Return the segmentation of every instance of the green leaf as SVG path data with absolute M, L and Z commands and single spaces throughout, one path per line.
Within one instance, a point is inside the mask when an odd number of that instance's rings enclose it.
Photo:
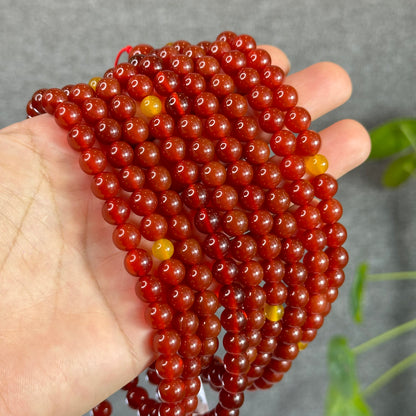
M 326 401 L 326 416 L 371 416 L 372 412 L 366 403 L 361 393 L 356 374 L 355 359 L 355 355 L 349 347 L 345 337 L 340 336 L 332 338 L 329 345 L 328 358 L 329 374 L 330 378 Z
M 411 145 L 416 146 L 416 119 L 406 119 L 398 119 L 390 121 L 372 130 L 370 134 L 372 145 L 372 149 L 369 158 L 374 159 L 384 158 L 399 152 L 403 150 Z
M 352 316 L 354 321 L 358 323 L 362 322 L 362 301 L 365 283 L 368 275 L 367 271 L 368 267 L 367 263 L 361 263 L 358 268 L 353 283 L 350 294 L 350 300 Z
M 382 182 L 384 186 L 389 187 L 396 187 L 400 185 L 408 179 L 411 175 L 415 173 L 416 167 L 416 153 L 412 153 L 401 157 L 390 163 L 383 175 Z

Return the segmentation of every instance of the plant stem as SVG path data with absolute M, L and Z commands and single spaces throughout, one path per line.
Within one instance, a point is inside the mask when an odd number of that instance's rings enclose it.
M 367 397 L 373 394 L 387 383 L 392 379 L 408 368 L 416 363 L 416 353 L 414 353 L 409 356 L 398 363 L 384 373 L 372 383 L 363 390 L 363 395 Z
M 377 281 L 398 280 L 411 280 L 416 279 L 416 271 L 409 271 L 405 272 L 383 273 L 371 274 L 367 275 L 366 281 Z
M 383 333 L 357 346 L 352 349 L 355 355 L 358 355 L 369 350 L 370 349 L 382 343 L 390 340 L 406 332 L 410 331 L 416 327 L 416 318 Z

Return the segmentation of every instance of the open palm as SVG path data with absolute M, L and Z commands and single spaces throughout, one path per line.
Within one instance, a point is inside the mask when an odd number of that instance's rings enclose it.
M 0 306 L 0 415 L 80 415 L 111 394 L 143 370 L 152 358 L 148 340 L 149 329 L 143 319 L 143 305 L 134 294 L 135 280 L 124 270 L 122 253 L 113 246 L 111 239 L 112 227 L 101 218 L 101 204 L 90 192 L 90 178 L 79 170 L 77 155 L 66 143 L 66 133 L 56 126 L 52 116 L 44 115 L 11 126 L 0 131 Z M 306 107 L 315 119 L 345 102 L 351 94 L 351 85 L 348 77 L 342 69 L 332 63 L 319 63 L 288 77 L 287 82 L 298 90 L 301 105 Z M 343 120 L 320 132 L 323 142 L 321 152 L 327 156 L 332 175 L 339 177 L 364 161 L 369 151 L 368 135 L 361 125 L 351 120 Z M 289 71 L 289 61 L 281 51 L 267 46 L 275 64 Z

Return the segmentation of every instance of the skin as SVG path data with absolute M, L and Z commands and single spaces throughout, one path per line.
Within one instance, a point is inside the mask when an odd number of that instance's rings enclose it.
M 135 279 L 124 270 L 122 253 L 114 247 L 111 238 L 113 227 L 103 221 L 100 211 L 102 203 L 93 196 L 89 188 L 91 179 L 78 168 L 78 155 L 66 144 L 66 132 L 58 127 L 51 116 L 43 115 L 10 126 L 0 131 L 0 178 L 0 317 L 0 414 L 5 416 L 29 414 L 33 416 L 62 415 L 79 416 L 123 386 L 143 370 L 152 360 L 148 327 L 143 318 L 144 306 L 134 293 Z M 346 72 L 335 63 L 321 62 L 287 77 L 287 82 L 297 89 L 300 97 L 299 104 L 306 107 L 315 119 L 343 104 L 351 96 L 351 82 Z M 328 158 L 331 174 L 338 178 L 364 162 L 370 151 L 369 137 L 364 127 L 354 120 L 342 120 L 321 131 L 323 153 Z M 289 71 L 290 63 L 284 52 L 270 46 L 263 46 L 271 55 L 274 63 Z

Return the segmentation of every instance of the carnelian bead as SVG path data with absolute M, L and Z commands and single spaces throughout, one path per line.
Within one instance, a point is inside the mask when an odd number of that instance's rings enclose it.
M 314 313 L 316 314 L 311 314 L 307 316 L 303 325 L 302 329 L 317 329 L 321 328 L 324 322 L 324 317 L 322 314 Z
M 230 93 L 224 97 L 221 106 L 222 113 L 226 116 L 230 118 L 237 118 L 245 116 L 248 108 L 246 99 L 242 95 L 235 93 Z
M 153 79 L 156 74 L 163 69 L 163 64 L 161 58 L 155 55 L 147 55 L 140 59 L 139 58 L 137 65 L 135 65 L 137 69 L 138 73 L 143 74 L 147 76 L 152 79 Z
M 226 308 L 231 309 L 239 309 L 243 303 L 245 295 L 243 289 L 240 285 L 232 284 L 226 284 L 221 287 L 218 295 L 218 299 L 221 305 Z
M 218 60 L 220 60 L 225 53 L 231 51 L 231 47 L 229 43 L 227 41 L 223 40 L 217 40 L 213 42 L 212 42 L 207 52 L 207 54 L 213 56 Z
M 174 72 L 170 70 L 162 70 L 155 75 L 154 80 L 154 88 L 159 95 L 167 96 L 178 89 L 179 83 L 179 76 Z
M 317 334 L 317 329 L 311 328 L 302 328 L 303 335 L 302 336 L 302 342 L 308 343 L 312 342 L 315 338 Z
M 99 98 L 95 97 L 91 97 L 84 100 L 81 107 L 82 115 L 84 119 L 88 124 L 93 125 L 103 118 L 107 117 L 108 111 L 107 105 L 105 101 Z
M 274 90 L 273 97 L 273 102 L 274 106 L 283 111 L 288 110 L 292 108 L 297 104 L 298 98 L 297 92 L 293 86 L 287 85 L 281 85 L 280 87 Z
M 186 269 L 184 265 L 180 260 L 172 258 L 168 258 L 170 259 L 163 260 L 159 265 L 157 270 L 157 274 L 161 281 L 167 284 L 175 286 L 179 284 L 185 277 Z
M 249 367 L 248 357 L 244 352 L 240 354 L 233 354 L 226 352 L 223 358 L 225 370 L 230 374 L 245 374 Z
M 207 89 L 218 97 L 223 97 L 235 91 L 235 85 L 232 77 L 226 74 L 220 73 L 215 74 L 210 78 Z
M 306 180 L 300 179 L 301 180 L 296 180 L 287 184 L 285 188 L 289 195 L 290 199 L 294 204 L 299 205 L 305 205 L 309 203 L 313 200 L 314 194 L 314 188 L 310 182 Z
M 256 121 L 253 117 L 249 116 L 244 116 L 237 119 L 233 121 L 233 134 L 239 141 L 246 142 L 254 139 L 258 132 L 258 126 Z
M 199 318 L 199 324 L 198 328 L 197 333 L 201 340 L 212 338 L 214 338 L 218 336 L 221 330 L 221 324 L 219 318 L 214 314 L 210 314 L 208 315 L 204 315 Z
M 190 359 L 198 357 L 202 347 L 202 343 L 200 338 L 195 334 L 186 334 L 181 337 L 181 345 L 179 351 L 180 356 L 186 359 Z
M 219 283 L 223 285 L 230 285 L 236 279 L 238 272 L 238 267 L 236 263 L 232 260 L 227 258 L 228 259 L 222 259 L 218 260 L 213 264 L 212 269 L 212 275 L 215 280 Z
M 172 58 L 178 54 L 179 54 L 179 52 L 172 44 L 168 44 L 155 51 L 157 55 L 162 61 L 163 67 L 164 67 L 168 66 Z
M 293 286 L 289 286 L 287 296 L 286 303 L 291 306 L 304 308 L 310 299 L 309 294 L 306 288 L 302 285 L 295 285 Z
M 79 164 L 82 170 L 86 173 L 90 175 L 94 175 L 104 171 L 106 166 L 107 160 L 104 153 L 100 149 L 96 148 L 90 148 L 81 152 L 79 159 Z
M 230 185 L 239 186 L 245 186 L 250 184 L 252 180 L 254 175 L 253 168 L 251 164 L 244 160 L 237 160 L 237 161 L 228 165 L 227 170 L 227 181 Z
M 251 89 L 247 95 L 247 100 L 251 107 L 255 110 L 263 110 L 271 106 L 273 102 L 273 93 L 271 89 L 263 85 L 257 85 Z
M 329 263 L 328 268 L 331 269 L 343 269 L 347 264 L 349 259 L 348 252 L 342 247 L 329 247 L 325 252 L 327 255 L 329 259 Z
M 296 234 L 298 230 L 298 226 L 295 217 L 289 212 L 283 212 L 277 214 L 274 218 L 274 222 L 272 230 L 278 237 L 283 238 L 287 238 L 292 236 Z
M 330 199 L 323 200 L 318 204 L 318 208 L 320 212 L 321 216 L 323 222 L 331 224 L 337 222 L 341 218 L 343 211 L 342 206 L 338 200 L 332 198 Z
M 186 155 L 186 146 L 184 141 L 179 137 L 173 136 L 164 140 L 160 144 L 160 154 L 162 158 L 168 162 L 176 162 L 180 161 L 184 159 Z
M 328 289 L 328 280 L 325 275 L 324 273 L 310 273 L 305 283 L 305 286 L 311 295 L 312 294 L 326 293 Z
M 242 146 L 239 141 L 232 137 L 225 137 L 218 141 L 215 146 L 215 153 L 219 160 L 223 162 L 228 163 L 236 162 L 241 157 L 242 153 Z
M 311 205 L 304 205 L 297 208 L 294 212 L 294 216 L 297 222 L 299 228 L 308 229 L 312 229 L 317 227 L 321 222 L 320 214 L 319 209 Z
M 243 311 L 238 310 L 224 309 L 220 317 L 222 327 L 227 331 L 232 332 L 240 332 L 245 328 L 247 320 L 246 321 L 246 316 Z
M 231 47 L 246 53 L 256 48 L 256 43 L 253 37 L 249 35 L 245 34 L 241 34 L 232 38 L 230 42 Z
M 153 213 L 144 217 L 143 217 L 140 223 L 140 231 L 143 237 L 150 241 L 154 241 L 162 239 L 166 235 L 168 228 L 167 222 L 164 217 L 156 213 Z
M 125 257 L 124 262 L 125 267 L 127 271 L 131 274 L 135 276 L 144 276 L 148 274 L 152 268 L 153 264 L 152 258 L 146 250 L 142 249 L 133 249 L 128 252 Z
M 321 144 L 321 139 L 319 133 L 311 130 L 306 130 L 299 133 L 296 140 L 296 148 L 297 154 L 304 156 L 310 156 L 314 155 L 319 151 Z
M 187 216 L 183 215 L 175 215 L 168 219 L 168 233 L 173 239 L 178 240 L 184 240 L 192 236 L 192 230 L 190 221 Z
M 180 137 L 186 140 L 191 140 L 196 139 L 201 136 L 202 130 L 202 123 L 200 118 L 193 114 L 188 114 L 183 116 L 179 119 L 177 123 L 177 127 L 178 133 Z
M 221 67 L 224 72 L 230 75 L 236 74 L 241 68 L 245 67 L 247 62 L 246 57 L 244 53 L 238 50 L 231 50 L 224 53 L 221 58 Z
M 263 278 L 263 269 L 260 263 L 252 260 L 244 262 L 239 265 L 239 269 L 238 278 L 241 283 L 246 286 L 254 286 L 260 284 Z
M 289 305 L 285 307 L 284 315 L 282 319 L 284 325 L 294 326 L 298 326 L 301 327 L 305 322 L 307 318 L 307 315 L 304 309 L 298 307 L 294 307 Z M 280 357 L 285 359 L 287 359 L 284 357 Z
M 324 231 L 320 229 L 312 229 L 310 230 L 306 230 L 303 234 L 299 236 L 306 250 L 312 251 L 312 252 L 316 251 L 321 250 L 325 247 L 327 243 L 327 239 L 326 235 Z
M 162 113 L 152 117 L 148 124 L 149 132 L 152 137 L 156 139 L 165 139 L 173 135 L 175 126 L 174 118 L 168 114 Z
M 302 158 L 298 156 L 293 154 L 294 155 L 285 156 L 279 164 L 279 168 L 282 175 L 285 179 L 293 180 L 297 180 L 301 178 L 305 173 L 305 166 L 304 162 Z
M 265 282 L 278 282 L 282 280 L 284 276 L 285 270 L 283 262 L 279 259 L 274 259 L 272 260 L 268 260 L 263 262 L 264 278 Z
M 87 84 L 83 83 L 79 83 L 79 84 L 74 85 L 71 89 L 69 93 L 68 99 L 76 104 L 81 106 L 86 99 L 90 98 L 95 96 L 95 93 L 92 87 Z
M 238 200 L 238 195 L 236 190 L 232 187 L 228 185 L 222 185 L 217 187 L 213 193 L 211 197 L 212 197 L 211 201 L 214 208 L 221 210 L 226 211 L 232 210 L 237 204 Z
M 195 72 L 193 73 L 188 73 L 180 80 L 183 93 L 191 96 L 195 96 L 202 92 L 206 90 L 206 82 L 204 78 L 201 74 Z
M 305 108 L 301 107 L 294 107 L 286 113 L 285 120 L 285 124 L 288 129 L 296 133 L 303 131 L 308 129 L 311 122 L 311 117 L 309 113 Z
M 119 191 L 120 187 L 117 177 L 115 174 L 108 172 L 102 172 L 95 175 L 91 184 L 91 189 L 93 193 L 97 198 L 102 199 L 108 199 L 116 196 Z
M 118 225 L 113 232 L 113 241 L 117 248 L 121 250 L 128 251 L 137 248 L 140 242 L 141 237 L 140 233 L 138 229 L 135 225 L 128 223 Z
M 213 277 L 210 269 L 205 265 L 201 264 L 197 264 L 187 269 L 186 276 L 186 282 L 192 290 L 201 291 L 206 290 L 212 282 Z
M 158 146 L 154 143 L 149 141 L 144 142 L 139 144 L 134 148 L 135 157 L 134 159 L 136 164 L 143 168 L 148 168 L 154 166 L 158 164 L 160 160 L 160 154 Z
M 183 359 L 175 354 L 173 355 L 161 356 L 156 359 L 155 364 L 155 368 L 159 377 L 163 379 L 172 379 L 180 377 L 182 373 L 183 369 Z
M 253 212 L 248 216 L 248 226 L 252 234 L 263 235 L 268 234 L 271 230 L 273 226 L 273 218 L 271 214 L 267 211 L 263 210 L 257 210 Z
M 107 152 L 107 160 L 113 167 L 118 168 L 123 168 L 129 166 L 133 162 L 134 154 L 133 148 L 127 143 L 123 141 L 117 141 L 112 143 Z
M 255 255 L 257 251 L 257 246 L 256 242 L 252 236 L 246 234 L 244 235 L 238 236 L 231 241 L 231 251 L 235 259 L 245 262 L 251 260 Z
M 194 312 L 198 315 L 200 320 L 204 316 L 210 317 L 216 312 L 219 306 L 219 302 L 217 297 L 214 292 L 209 290 L 205 290 L 196 294 L 194 303 L 193 308 Z M 216 326 L 218 324 L 212 321 L 212 325 Z M 211 336 L 216 336 L 215 334 Z
M 256 69 L 260 71 L 261 70 L 265 67 L 270 65 L 271 63 L 271 56 L 266 50 L 258 48 L 260 49 L 253 49 L 251 50 L 246 54 L 247 58 L 247 65 Z
M 153 329 L 163 329 L 167 328 L 170 324 L 172 320 L 173 316 L 173 312 L 171 308 L 168 304 L 164 303 L 156 302 L 151 302 L 145 310 L 145 317 L 146 321 L 150 324 Z
M 282 247 L 281 251 L 280 256 L 286 263 L 294 263 L 298 261 L 302 258 L 304 251 L 303 245 L 299 239 L 295 238 L 287 238 L 282 241 Z
M 284 282 L 289 285 L 302 284 L 304 284 L 307 278 L 308 274 L 308 272 L 305 266 L 301 263 L 295 263 L 291 264 L 287 264 L 285 269 Z
M 267 192 L 265 196 L 265 206 L 271 213 L 275 214 L 285 212 L 289 208 L 290 204 L 290 200 L 289 196 L 285 190 L 281 188 L 275 188 L 277 189 L 272 189 Z
M 206 234 L 213 233 L 219 229 L 221 219 L 220 214 L 217 210 L 210 208 L 203 208 L 198 211 L 194 217 L 194 224 L 199 231 Z
M 32 107 L 36 112 L 41 114 L 45 112 L 45 111 L 42 105 L 43 94 L 47 91 L 43 88 L 36 91 L 35 92 L 32 96 L 31 101 Z
M 66 101 L 59 104 L 56 108 L 54 115 L 55 120 L 58 125 L 63 128 L 68 130 L 78 124 L 82 121 L 82 113 L 80 108 L 76 104 Z
M 103 401 L 92 409 L 91 408 L 92 416 L 110 416 L 112 413 L 112 407 L 111 403 L 107 400 L 105 400 Z
M 279 254 L 281 250 L 281 244 L 280 240 L 276 235 L 272 234 L 265 234 L 265 235 L 258 237 L 256 241 L 258 250 L 258 254 L 264 259 L 272 259 L 276 258 Z
M 202 164 L 211 162 L 214 158 L 215 154 L 215 150 L 214 143 L 210 140 L 204 137 L 199 137 L 198 139 L 194 140 L 188 148 L 188 155 L 190 159 L 197 163 L 202 163 Z
M 162 380 L 158 387 L 158 392 L 160 399 L 164 402 L 169 403 L 173 403 L 180 402 L 185 396 L 185 388 L 184 383 L 181 379 L 177 378 L 170 380 Z
M 205 78 L 209 78 L 216 74 L 220 71 L 220 66 L 218 61 L 215 57 L 211 56 L 203 56 L 199 58 L 198 58 L 195 63 L 195 71 L 200 74 Z
M 278 166 L 274 162 L 269 161 L 255 166 L 253 181 L 255 184 L 262 188 L 269 189 L 275 189 L 280 182 L 282 178 L 281 174 L 280 174 Z
M 42 113 L 39 112 L 33 107 L 32 100 L 29 100 L 26 106 L 26 110 L 27 118 L 32 118 L 37 116 Z
M 187 310 L 182 312 L 176 313 L 172 322 L 173 328 L 177 330 L 181 335 L 190 335 L 195 334 L 198 328 L 199 321 L 197 315 L 191 310 Z M 194 361 L 187 362 L 185 359 L 184 364 L 184 377 L 193 377 L 194 375 L 191 369 L 198 364 Z M 191 368 L 187 368 L 190 366 Z
M 282 129 L 284 124 L 284 113 L 277 109 L 273 107 L 269 107 L 262 111 L 259 117 L 258 121 L 260 126 L 262 130 L 268 133 L 274 133 Z
M 83 124 L 79 124 L 74 126 L 68 133 L 67 138 L 68 143 L 73 149 L 78 151 L 85 150 L 92 147 L 94 145 L 95 139 L 94 129 L 87 125 Z
M 198 95 L 194 98 L 193 109 L 196 115 L 203 118 L 206 118 L 218 112 L 219 107 L 219 103 L 217 98 L 214 94 L 210 92 L 204 91 Z
M 316 155 L 305 157 L 305 167 L 308 173 L 315 176 L 318 175 L 325 173 L 328 168 L 328 162 L 325 156 L 320 154 L 316 154 Z
M 199 209 L 207 205 L 209 196 L 207 186 L 203 184 L 199 183 L 189 185 L 182 193 L 183 203 L 188 207 L 192 209 Z
M 189 160 L 183 160 L 176 163 L 173 167 L 171 171 L 171 175 L 172 177 L 173 183 L 183 185 L 189 185 L 195 183 L 198 179 L 199 173 L 199 169 L 198 165 L 194 162 Z
M 101 143 L 106 144 L 110 144 L 116 141 L 120 140 L 122 133 L 122 129 L 119 123 L 115 119 L 105 117 L 97 122 L 95 126 L 95 133 L 97 138 Z
M 239 92 L 243 93 L 247 93 L 255 86 L 259 85 L 260 81 L 260 76 L 257 70 L 253 68 L 249 67 L 245 67 L 240 69 L 234 77 L 234 81 Z
M 226 170 L 224 166 L 220 163 L 216 161 L 212 161 L 205 164 L 202 168 L 200 172 L 200 178 L 202 182 L 208 186 L 213 187 L 219 186 L 225 183 L 226 177 Z
M 126 222 L 130 214 L 130 208 L 128 204 L 124 199 L 120 198 L 112 198 L 105 201 L 102 208 L 102 214 L 105 221 L 111 224 L 116 225 Z
M 42 99 L 41 103 L 44 110 L 50 114 L 54 114 L 55 111 L 57 106 L 61 103 L 67 101 L 67 95 L 60 89 L 56 88 L 52 88 L 47 90 L 42 94 Z
M 231 131 L 231 125 L 227 117 L 222 114 L 214 114 L 206 119 L 205 126 L 205 131 L 208 138 L 214 139 L 220 139 L 229 136 Z
M 118 80 L 113 78 L 101 78 L 97 83 L 95 90 L 96 96 L 106 101 L 110 101 L 113 97 L 121 93 L 121 88 L 120 84 Z
M 188 238 L 183 240 L 176 243 L 175 248 L 175 252 L 178 258 L 186 264 L 188 265 L 192 265 L 200 263 L 202 259 L 202 250 L 200 245 L 198 241 L 192 238 Z
M 135 191 L 140 188 L 142 188 L 145 180 L 145 176 L 142 169 L 134 165 L 130 165 L 120 170 L 118 174 L 118 178 L 120 183 L 121 188 L 129 192 Z
M 247 349 L 248 345 L 248 340 L 247 336 L 243 333 L 234 333 L 228 332 L 224 334 L 223 343 L 224 349 L 228 352 L 233 354 L 237 354 L 243 352 Z
M 287 343 L 279 342 L 274 352 L 274 356 L 282 359 L 289 360 L 294 360 L 297 356 L 299 352 L 299 349 L 297 343 Z
M 165 109 L 168 114 L 176 118 L 184 115 L 190 113 L 192 103 L 189 97 L 183 93 L 179 92 L 174 92 L 168 96 L 165 101 Z
M 239 375 L 232 374 L 225 372 L 223 376 L 223 378 L 224 388 L 227 392 L 235 394 L 233 393 L 243 392 L 246 388 L 248 383 L 247 376 L 244 374 L 237 374 Z
M 287 288 L 283 283 L 279 282 L 266 282 L 263 287 L 266 295 L 266 300 L 269 305 L 279 305 L 283 304 L 286 300 L 287 296 Z
M 290 155 L 294 153 L 296 149 L 296 138 L 293 133 L 287 130 L 281 130 L 276 133 L 272 135 L 270 142 L 271 149 L 276 155 L 281 156 L 286 156 Z
M 239 201 L 243 208 L 254 211 L 255 210 L 260 209 L 263 204 L 265 199 L 265 195 L 263 190 L 259 186 L 253 185 L 249 185 L 242 188 L 239 193 Z
M 264 306 L 266 299 L 266 295 L 262 287 L 257 285 L 253 285 L 249 284 L 244 289 L 245 297 L 243 305 L 246 310 L 252 313 L 247 315 L 248 322 L 248 326 L 256 329 L 260 329 L 263 324 L 258 327 L 253 325 L 259 319 L 258 312 L 265 307 Z M 261 274 L 260 270 L 257 262 L 251 262 L 253 266 L 257 263 L 257 265 L 252 269 L 256 270 Z M 252 314 L 255 313 L 255 315 Z
M 158 203 L 157 195 L 152 191 L 148 189 L 142 188 L 137 190 L 133 192 L 129 199 L 129 204 L 132 211 L 138 215 L 141 216 L 149 215 L 155 211 Z
M 191 288 L 185 285 L 177 285 L 170 290 L 167 295 L 167 300 L 170 306 L 172 306 L 175 310 L 180 311 L 185 311 L 191 308 L 194 302 L 194 294 Z
M 162 103 L 160 99 L 156 96 L 152 95 L 149 95 L 144 98 L 143 99 L 140 104 L 140 109 L 143 114 L 148 117 L 152 117 L 162 112 Z
M 283 328 L 283 329 L 280 334 L 279 339 L 281 341 L 287 343 L 298 343 L 301 341 L 303 333 L 302 329 L 298 327 L 291 327 L 290 326 Z
M 323 199 L 329 199 L 333 197 L 336 193 L 338 189 L 338 184 L 335 178 L 328 174 L 324 173 L 314 177 L 311 181 L 314 188 L 315 194 L 318 198 Z
M 252 164 L 262 164 L 268 161 L 270 154 L 270 150 L 268 145 L 264 141 L 255 139 L 248 143 L 245 147 L 244 152 L 244 156 L 247 161 Z
M 124 88 L 130 78 L 136 74 L 136 69 L 134 65 L 130 63 L 126 62 L 124 62 L 116 65 L 113 69 L 113 78 L 118 80 L 121 86 Z
M 177 331 L 170 329 L 162 329 L 153 334 L 153 341 L 152 343 L 153 351 L 157 353 L 170 356 L 174 354 L 178 351 L 180 344 L 180 337 Z
M 149 168 L 146 173 L 146 182 L 150 189 L 156 192 L 160 192 L 168 190 L 171 186 L 172 182 L 171 176 L 169 170 L 165 167 L 161 165 L 157 165 Z
M 224 231 L 231 236 L 237 236 L 245 234 L 248 229 L 248 224 L 249 224 L 247 216 L 243 211 L 235 209 L 227 212 L 222 219 L 222 226 Z
M 160 260 L 166 260 L 172 257 L 172 256 L 174 252 L 174 248 L 173 244 L 170 240 L 166 239 L 160 239 L 155 242 L 152 247 L 152 252 L 153 256 Z
M 181 76 L 194 72 L 195 65 L 192 59 L 191 58 L 187 56 L 182 54 L 177 54 L 179 55 L 174 56 L 170 62 L 170 68 L 176 73 Z
M 133 75 L 129 80 L 127 84 L 127 91 L 130 97 L 138 101 L 142 100 L 146 97 L 150 95 L 153 89 L 153 85 L 152 80 L 147 76 L 142 74 Z M 117 94 L 113 94 L 114 97 Z
M 203 242 L 202 245 L 204 252 L 208 257 L 215 259 L 219 259 L 224 258 L 229 248 L 229 241 L 227 237 L 222 233 L 214 233 L 207 236 Z
M 327 243 L 329 247 L 339 247 L 343 245 L 347 238 L 347 232 L 345 228 L 342 224 L 338 223 L 332 223 L 334 224 L 329 224 L 324 227 L 323 230 L 325 233 L 327 239 Z
M 316 251 L 314 252 L 310 252 L 306 253 L 304 257 L 303 262 L 308 269 L 312 273 L 324 273 L 327 269 L 329 264 L 329 260 L 327 255 L 322 251 Z
M 171 216 L 179 214 L 182 210 L 183 206 L 182 200 L 179 194 L 172 190 L 165 190 L 160 193 L 158 197 L 159 203 L 158 208 L 162 214 L 167 216 Z
M 282 83 L 285 75 L 283 70 L 279 67 L 275 65 L 267 65 L 261 70 L 260 75 L 262 83 L 273 90 L 280 86 Z

